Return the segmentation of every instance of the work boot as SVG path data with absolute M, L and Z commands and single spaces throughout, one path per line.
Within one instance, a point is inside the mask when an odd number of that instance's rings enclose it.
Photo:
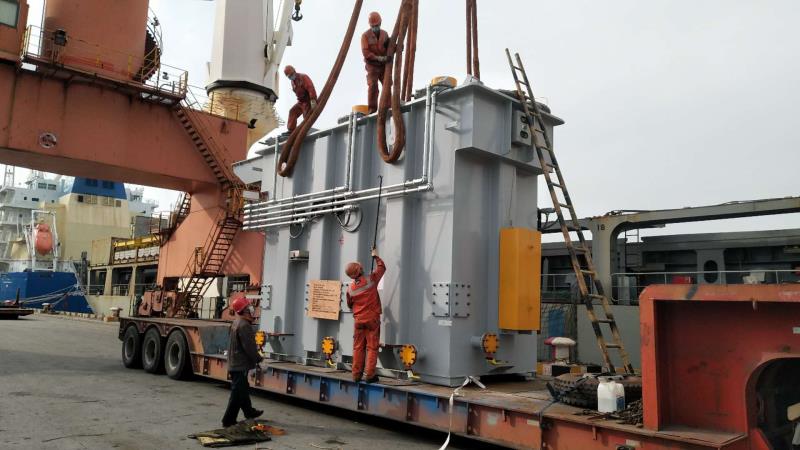
M 373 377 L 369 377 L 364 381 L 367 383 L 375 383 L 379 382 L 379 377 L 376 375 L 371 376 Z
M 249 413 L 244 416 L 248 419 L 254 419 L 259 417 L 265 412 L 262 410 L 254 409 Z

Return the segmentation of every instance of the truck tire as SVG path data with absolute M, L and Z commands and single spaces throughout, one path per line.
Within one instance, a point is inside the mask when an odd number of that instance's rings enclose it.
M 588 377 L 584 379 L 582 375 L 576 374 L 564 374 L 555 378 L 549 383 L 553 390 L 560 395 L 560 401 L 563 403 L 584 408 L 597 409 L 597 391 L 599 380 L 595 377 Z M 628 403 L 641 399 L 642 395 L 642 389 L 641 378 L 636 376 L 629 376 L 618 382 L 624 386 L 625 392 L 625 401 Z
M 188 345 L 185 335 L 182 330 L 175 330 L 169 336 L 166 343 L 164 353 L 164 364 L 167 375 L 172 379 L 181 380 L 187 379 L 193 374 L 192 370 Z
M 164 364 L 163 363 L 163 345 L 161 336 L 156 328 L 149 328 L 145 334 L 142 345 L 141 355 L 142 365 L 145 371 L 155 374 L 163 373 Z
M 122 344 L 122 360 L 125 367 L 131 369 L 137 369 L 142 367 L 141 352 L 141 338 L 135 325 L 129 325 L 125 331 Z

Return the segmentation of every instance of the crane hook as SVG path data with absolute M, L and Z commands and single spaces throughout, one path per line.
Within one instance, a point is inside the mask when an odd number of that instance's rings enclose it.
M 300 21 L 303 17 L 303 16 L 300 12 L 300 6 L 302 2 L 302 0 L 296 0 L 294 8 L 295 10 L 291 17 L 293 21 Z

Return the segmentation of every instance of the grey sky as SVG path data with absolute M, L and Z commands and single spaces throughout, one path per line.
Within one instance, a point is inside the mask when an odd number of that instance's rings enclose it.
M 580 216 L 595 215 L 614 209 L 655 209 L 800 194 L 797 173 L 800 162 L 800 127 L 797 122 L 800 99 L 800 3 L 792 0 L 760 2 L 732 0 L 566 1 L 483 1 L 478 2 L 482 81 L 493 87 L 510 87 L 512 82 L 503 51 L 507 46 L 521 54 L 537 92 L 566 123 L 555 134 L 556 149 Z M 191 84 L 204 85 L 211 46 L 214 3 L 196 0 L 150 0 L 164 30 L 165 63 L 190 70 Z M 416 88 L 438 74 L 464 79 L 464 0 L 421 1 Z M 352 8 L 353 1 L 309 0 L 303 3 L 304 20 L 295 24 L 295 40 L 283 59 L 311 76 L 320 89 L 333 62 Z M 352 48 L 333 95 L 317 126 L 330 125 L 354 104 L 365 103 L 366 93 L 363 67 L 357 42 Z M 800 214 L 702 224 L 673 226 L 659 232 L 697 232 L 800 227 Z M 366 0 L 358 32 L 366 28 L 366 13 L 376 8 L 384 16 L 384 28 L 391 28 L 400 0 Z M 285 83 L 277 107 L 284 117 L 294 100 Z M 147 190 L 166 205 L 171 197 L 163 192 Z M 540 194 L 541 204 L 549 205 L 549 198 Z M 30 0 L 34 7 L 42 0 Z

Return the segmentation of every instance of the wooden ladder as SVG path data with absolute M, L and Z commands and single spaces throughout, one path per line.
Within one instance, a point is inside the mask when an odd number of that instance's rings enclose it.
M 526 115 L 538 159 L 542 169 L 577 280 L 580 290 L 582 301 L 586 307 L 591 324 L 604 360 L 604 370 L 612 372 L 616 371 L 609 354 L 610 349 L 618 350 L 624 372 L 633 375 L 634 371 L 624 345 L 608 299 L 598 278 L 592 259 L 590 250 L 568 191 L 552 145 L 552 141 L 545 125 L 519 54 L 515 54 L 516 65 L 512 58 L 510 51 L 506 49 L 509 64 L 516 86 L 517 95 Z M 602 325 L 606 324 L 611 330 L 611 343 L 604 336 Z M 575 233 L 578 242 L 572 237 L 571 233 Z M 596 303 L 602 307 L 595 309 Z M 557 176 L 554 181 L 552 173 Z M 565 218 L 565 210 L 569 216 Z

